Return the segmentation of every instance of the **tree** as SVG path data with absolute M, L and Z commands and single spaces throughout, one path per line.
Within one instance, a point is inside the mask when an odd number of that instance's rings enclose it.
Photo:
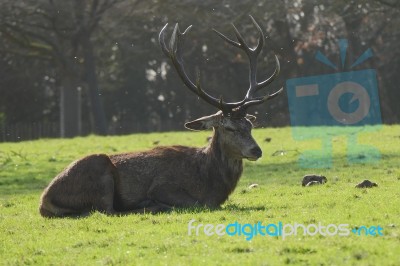
M 13 51 L 17 47 L 19 53 L 29 54 L 39 59 L 49 60 L 57 70 L 56 77 L 60 80 L 61 98 L 61 123 L 62 135 L 71 137 L 78 134 L 80 120 L 78 102 L 78 86 L 84 82 L 88 89 L 94 123 L 94 132 L 102 135 L 107 134 L 107 126 L 105 114 L 101 102 L 96 70 L 96 60 L 92 38 L 98 28 L 100 21 L 106 12 L 116 4 L 116 0 L 88 0 L 84 1 L 78 0 L 71 1 L 51 0 L 41 0 L 39 1 L 19 2 L 7 1 L 2 3 L 3 17 L 0 27 L 0 32 L 10 43 Z
M 183 121 L 188 120 L 213 112 L 212 107 L 199 100 L 182 84 L 170 62 L 161 52 L 158 42 L 158 32 L 168 21 L 170 34 L 174 24 L 178 21 L 182 30 L 188 26 L 194 25 L 185 43 L 183 59 L 188 75 L 194 80 L 198 69 L 201 73 L 202 88 L 217 98 L 222 94 L 227 101 L 240 100 L 248 87 L 248 63 L 245 55 L 239 50 L 226 44 L 212 32 L 212 27 L 235 39 L 231 23 L 235 24 L 249 45 L 256 45 L 257 35 L 247 14 L 252 14 L 266 33 L 265 49 L 259 59 L 259 78 L 269 76 L 275 68 L 273 53 L 278 54 L 281 62 L 281 75 L 270 87 L 260 91 L 260 95 L 284 86 L 288 78 L 331 73 L 332 70 L 315 61 L 315 55 L 318 50 L 325 54 L 336 63 L 338 52 L 337 39 L 349 38 L 349 62 L 369 48 L 373 48 L 375 57 L 362 65 L 378 70 L 382 111 L 385 122 L 399 122 L 400 108 L 396 101 L 400 95 L 396 87 L 400 80 L 397 71 L 400 62 L 398 58 L 399 32 L 399 4 L 393 0 L 356 0 L 352 1 L 304 0 L 286 1 L 246 0 L 241 1 L 151 0 L 122 1 L 102 0 L 78 0 L 64 1 L 59 0 L 17 1 L 5 0 L 0 3 L 0 50 L 3 68 L 15 78 L 1 80 L 3 88 L 14 88 L 16 79 L 25 80 L 19 87 L 39 84 L 30 89 L 44 90 L 40 87 L 62 88 L 55 93 L 32 93 L 36 98 L 43 97 L 40 101 L 46 109 L 53 112 L 58 105 L 55 97 L 63 97 L 62 105 L 66 115 L 61 117 L 66 130 L 75 136 L 79 120 L 78 87 L 82 88 L 82 114 L 84 125 L 93 120 L 95 132 L 103 135 L 107 129 L 106 121 L 110 122 L 111 134 L 145 131 L 183 129 Z M 279 97 L 266 105 L 258 106 L 250 110 L 258 114 L 260 125 L 286 125 L 290 124 L 287 97 Z M 5 113 L 6 117 L 24 117 L 8 113 L 11 109 L 0 105 L 0 113 Z M 42 118 L 59 120 L 59 116 L 49 115 L 47 110 Z M 23 113 L 18 102 L 13 111 Z M 27 108 L 39 110 L 28 103 Z M 93 114 L 91 120 L 88 116 L 89 112 Z M 4 99 L 5 104 L 12 101 Z

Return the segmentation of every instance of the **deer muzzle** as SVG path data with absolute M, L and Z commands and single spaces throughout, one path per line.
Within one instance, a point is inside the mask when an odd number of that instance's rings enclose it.
M 251 161 L 255 161 L 261 157 L 262 157 L 262 149 L 261 151 L 260 147 L 256 146 L 252 148 L 251 148 L 249 152 L 249 155 L 245 158 Z

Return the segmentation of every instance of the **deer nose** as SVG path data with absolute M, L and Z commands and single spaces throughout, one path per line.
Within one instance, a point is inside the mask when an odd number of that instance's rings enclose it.
M 262 149 L 261 151 L 260 147 L 256 146 L 257 147 L 254 147 L 250 150 L 251 154 L 258 158 L 260 158 L 262 155 Z

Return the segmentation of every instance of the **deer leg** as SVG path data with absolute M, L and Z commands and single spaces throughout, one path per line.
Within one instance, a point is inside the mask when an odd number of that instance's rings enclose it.
M 113 206 L 114 190 L 114 183 L 113 176 L 109 173 L 105 172 L 103 175 L 99 176 L 98 181 L 94 183 L 88 182 L 85 186 L 91 186 L 92 190 L 87 191 L 83 190 L 79 191 L 73 191 L 69 190 L 70 194 L 57 196 L 55 193 L 50 197 L 44 194 L 40 208 L 41 216 L 50 217 L 79 216 L 88 215 L 90 211 L 96 210 L 107 214 L 111 214 L 115 213 Z
M 187 192 L 175 185 L 170 184 L 156 185 L 153 184 L 150 188 L 148 194 L 148 199 L 138 203 L 135 209 L 127 211 L 119 212 L 114 212 L 115 215 L 142 214 L 149 213 L 153 214 L 157 213 L 170 211 L 173 207 L 189 207 L 198 206 L 198 201 L 188 194 Z
M 96 191 L 96 195 L 93 195 L 92 201 L 93 209 L 107 214 L 111 214 L 115 213 L 114 206 L 113 208 L 114 198 L 114 176 L 112 172 L 108 172 L 106 171 L 99 179 L 98 188 Z
M 173 184 L 163 184 L 161 185 L 152 185 L 149 190 L 148 195 L 149 199 L 150 198 L 160 206 L 160 208 L 167 206 L 174 207 L 190 207 L 199 206 L 199 201 L 177 185 Z
M 118 173 L 115 167 L 112 163 L 107 155 L 91 155 L 73 163 L 64 171 L 55 178 L 45 190 L 41 198 L 40 213 L 45 217 L 77 216 L 88 213 L 93 210 L 97 210 L 111 215 L 115 212 L 113 207 L 114 193 L 114 179 L 118 177 Z

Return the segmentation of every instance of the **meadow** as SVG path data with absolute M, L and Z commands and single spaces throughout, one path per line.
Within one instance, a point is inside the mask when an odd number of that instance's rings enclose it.
M 331 168 L 305 168 L 298 163 L 302 155 L 313 149 L 321 149 L 323 144 L 320 139 L 293 139 L 291 128 L 255 129 L 253 134 L 263 151 L 263 157 L 255 162 L 246 161 L 243 175 L 235 191 L 220 209 L 212 210 L 204 208 L 178 209 L 162 214 L 135 214 L 124 216 L 109 216 L 96 212 L 86 217 L 78 218 L 46 219 L 40 216 L 38 210 L 39 199 L 42 191 L 52 178 L 72 161 L 93 153 L 114 153 L 148 149 L 158 145 L 170 145 L 174 144 L 202 146 L 207 144 L 206 139 L 210 132 L 180 132 L 141 134 L 113 137 L 92 136 L 70 139 L 52 139 L 0 144 L 0 264 L 11 265 L 237 265 L 400 265 L 400 126 L 383 126 L 378 131 L 361 129 L 351 138 L 361 144 L 373 146 L 380 152 L 379 158 L 367 161 L 369 154 L 350 149 L 347 136 L 332 136 L 332 154 L 327 153 L 321 159 L 332 158 Z M 301 233 L 285 237 L 256 235 L 248 241 L 245 235 L 207 235 L 202 231 L 188 235 L 188 222 L 194 219 L 193 225 L 242 223 L 285 224 L 347 224 L 350 229 L 377 226 L 383 227 L 383 235 L 366 235 L 363 230 L 359 235 L 352 233 L 346 236 L 332 235 L 305 235 Z M 324 175 L 329 180 L 324 186 L 301 187 L 302 176 L 314 173 Z M 377 183 L 379 187 L 360 189 L 353 187 L 366 178 Z M 359 161 L 349 161 L 347 156 L 351 150 Z M 327 129 L 315 128 L 310 130 L 317 133 Z

